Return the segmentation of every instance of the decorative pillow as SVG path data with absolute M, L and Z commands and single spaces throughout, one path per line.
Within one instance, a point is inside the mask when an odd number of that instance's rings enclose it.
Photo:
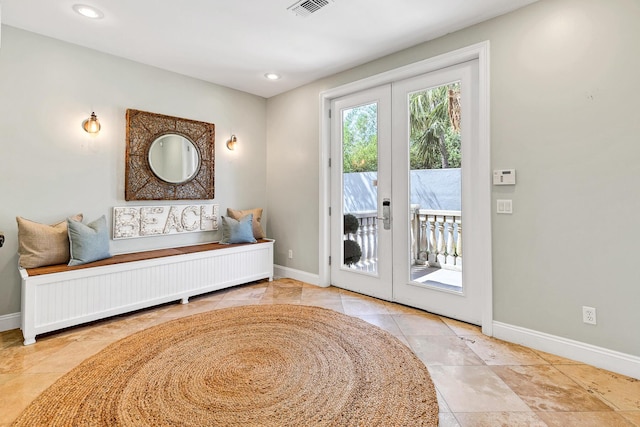
M 250 214 L 243 217 L 238 221 L 229 217 L 222 216 L 222 232 L 223 236 L 220 242 L 221 244 L 244 243 L 255 243 L 256 241 L 253 235 L 252 225 L 253 219 L 253 214 Z
M 249 214 L 253 214 L 253 219 L 254 219 L 252 228 L 254 238 L 258 239 L 262 239 L 266 237 L 266 235 L 263 229 L 261 224 L 261 220 L 263 209 L 259 208 L 244 210 L 236 210 L 227 208 L 227 215 L 235 220 L 239 220 L 245 216 Z
M 69 240 L 67 228 L 67 220 L 51 225 L 43 224 L 31 221 L 21 217 L 16 217 L 18 228 L 18 243 L 19 265 L 24 268 L 33 268 L 64 263 L 65 264 L 70 260 Z M 70 218 L 78 221 L 82 221 L 84 215 L 78 214 Z
M 71 258 L 68 264 L 70 266 L 79 265 L 94 261 L 111 257 L 109 249 L 109 236 L 107 223 L 104 215 L 96 220 L 86 225 L 79 221 L 68 219 L 68 230 L 70 245 L 70 254 Z

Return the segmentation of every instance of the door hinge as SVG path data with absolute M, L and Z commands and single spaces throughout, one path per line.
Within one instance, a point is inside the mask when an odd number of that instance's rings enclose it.
M 331 265 L 331 260 L 332 260 L 330 255 L 329 258 L 329 265 Z
M 331 167 L 331 158 L 329 158 L 328 162 L 328 166 Z
M 329 216 L 331 216 L 332 212 L 331 207 L 329 207 Z
M 329 109 L 329 118 L 331 118 L 331 109 Z

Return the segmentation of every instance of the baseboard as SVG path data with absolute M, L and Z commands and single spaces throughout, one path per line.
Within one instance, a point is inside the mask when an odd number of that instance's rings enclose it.
M 318 286 L 320 282 L 319 275 L 306 272 L 300 270 L 294 269 L 287 267 L 278 265 L 274 265 L 274 276 L 278 278 L 289 278 L 297 280 Z
M 19 311 L 18 313 L 14 313 L 0 316 L 0 332 L 16 329 L 20 328 L 21 314 Z
M 499 322 L 493 321 L 493 333 L 494 337 L 511 342 L 524 345 L 528 347 L 584 363 L 638 379 L 640 379 L 640 357 L 615 351 L 585 343 L 536 331 Z

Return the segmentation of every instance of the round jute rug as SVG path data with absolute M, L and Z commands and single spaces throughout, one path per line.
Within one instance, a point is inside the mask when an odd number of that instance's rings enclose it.
M 297 426 L 438 426 L 438 405 L 433 383 L 423 363 L 397 339 L 388 333 L 361 320 L 322 308 L 292 305 L 256 305 L 217 310 L 172 321 L 134 334 L 111 345 L 62 377 L 34 401 L 14 423 L 18 426 Z

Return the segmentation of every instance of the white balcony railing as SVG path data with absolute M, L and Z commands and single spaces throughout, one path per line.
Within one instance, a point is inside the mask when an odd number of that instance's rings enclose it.
M 357 232 L 354 234 L 348 234 L 345 238 L 349 238 L 356 241 L 360 246 L 362 253 L 361 260 L 352 266 L 362 271 L 373 272 L 377 271 L 378 252 L 377 223 L 377 211 L 362 211 L 350 213 L 358 219 L 359 225 Z
M 421 209 L 416 205 L 412 205 L 410 218 L 411 224 L 411 253 L 412 265 L 421 265 L 458 271 L 462 271 L 462 227 L 460 211 L 448 211 Z M 350 212 L 358 219 L 359 227 L 355 234 L 346 235 L 345 239 L 355 240 L 360 246 L 362 253 L 360 261 L 352 266 L 358 270 L 372 272 L 377 271 L 378 253 L 377 240 L 378 224 L 376 211 Z
M 462 224 L 460 211 L 445 211 L 421 209 L 412 206 L 411 224 L 412 236 L 412 258 L 414 264 L 459 271 L 462 271 Z

